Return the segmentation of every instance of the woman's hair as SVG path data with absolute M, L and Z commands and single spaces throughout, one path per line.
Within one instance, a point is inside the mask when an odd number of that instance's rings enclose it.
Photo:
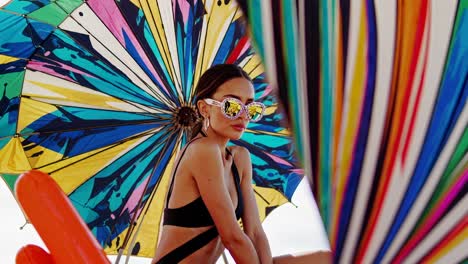
M 197 102 L 206 98 L 211 98 L 212 96 L 217 90 L 221 85 L 230 80 L 236 78 L 244 78 L 251 82 L 252 81 L 248 74 L 240 67 L 236 65 L 232 64 L 218 64 L 206 70 L 200 78 L 196 86 L 195 91 L 194 101 L 200 121 L 196 123 L 192 128 L 191 133 L 191 138 L 194 138 L 201 130 L 203 123 L 203 117 L 200 113 L 198 107 Z

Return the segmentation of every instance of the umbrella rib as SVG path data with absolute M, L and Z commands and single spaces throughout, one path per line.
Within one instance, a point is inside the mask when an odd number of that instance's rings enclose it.
M 171 101 L 166 98 L 161 96 L 157 93 L 155 89 L 154 89 L 133 70 L 129 67 L 110 49 L 96 37 L 89 32 L 80 22 L 73 17 L 70 17 L 79 25 L 91 36 L 116 58 L 119 61 L 124 65 L 125 65 L 127 69 L 133 73 L 141 82 L 145 84 L 146 88 L 147 88 L 152 91 L 154 96 L 159 100 L 162 102 L 164 102 L 169 105 L 171 104 Z M 105 23 L 97 16 L 98 18 L 107 29 L 111 32 Z M 117 41 L 121 46 L 123 48 L 126 50 L 126 46 L 125 48 L 119 41 Z M 126 76 L 125 76 L 129 82 L 134 83 Z M 88 52 L 92 53 L 88 50 Z
M 114 98 L 118 99 L 131 105 L 143 111 L 142 115 L 149 115 L 163 119 L 169 119 L 167 118 L 162 117 L 160 113 L 149 112 L 130 101 L 112 96 Z M 54 103 L 48 103 L 58 108 L 61 107 L 71 107 L 87 109 L 96 109 L 105 111 L 122 112 L 124 111 L 122 111 L 110 109 L 98 108 L 90 108 L 82 106 L 77 106 L 69 105 Z M 173 113 L 172 109 L 162 109 L 149 106 L 145 107 L 151 108 L 158 111 L 168 113 Z M 43 102 L 43 101 L 35 99 L 33 96 L 26 96 L 26 95 L 22 97 L 24 97 L 29 98 L 36 101 Z M 125 111 L 127 112 L 139 114 L 139 112 L 135 112 Z
M 255 193 L 256 194 L 268 205 L 272 204 L 256 190 L 254 189 L 253 189 Z
M 203 41 L 203 47 L 201 55 L 201 62 L 199 70 L 199 76 L 201 76 L 202 72 L 203 65 L 205 56 L 206 43 L 207 39 L 206 35 L 208 34 L 208 30 L 210 19 L 212 17 L 208 16 L 206 23 L 205 37 Z M 214 1 L 213 1 L 211 9 L 214 5 Z M 205 11 L 206 13 L 206 8 Z
M 104 93 L 98 90 L 95 90 L 90 87 L 84 87 L 95 91 L 96 91 L 105 95 L 116 99 L 129 104 L 142 111 L 147 113 L 151 113 L 146 109 L 142 108 L 139 103 L 137 103 L 109 94 Z M 151 106 L 152 105 L 145 105 L 143 106 L 156 110 L 161 110 L 159 111 L 166 110 L 166 109 L 163 109 Z M 62 77 L 50 75 L 52 76 L 59 79 L 70 82 L 70 80 L 62 78 Z M 30 96 L 23 95 L 23 97 L 29 98 L 33 98 L 34 97 Z M 36 57 L 41 58 L 48 58 L 38 55 L 36 55 Z M 102 81 L 111 84 L 104 79 L 99 79 Z M 73 81 L 73 83 L 80 85 L 82 85 L 77 82 Z M 44 74 L 49 75 L 51 74 L 48 74 L 43 72 Z M 57 104 L 52 104 L 55 105 L 59 105 Z M 171 110 L 169 109 L 167 109 L 167 110 Z M 30 70 L 32 69 L 27 69 Z M 66 106 L 68 105 L 63 105 Z
M 49 134 L 63 132 L 68 132 L 79 131 L 85 129 L 90 129 L 109 128 L 116 127 L 124 125 L 130 125 L 151 124 L 161 124 L 168 123 L 163 121 L 159 122 L 153 122 L 149 121 L 147 122 L 129 123 L 125 124 L 119 123 L 118 125 L 96 126 L 84 128 L 56 130 L 52 131 L 35 132 L 25 133 L 18 133 L 17 135 L 24 137 L 26 137 L 34 135 Z M 0 140 L 14 137 L 14 135 L 10 135 L 6 136 L 0 137 Z M 168 118 L 164 120 L 172 120 Z
M 199 70 L 198 76 L 201 76 L 202 72 L 204 59 L 205 55 L 206 44 L 207 38 L 206 36 L 208 31 L 209 23 L 211 17 L 209 15 L 206 21 L 206 24 L 205 37 L 203 40 L 203 47 L 200 55 L 200 51 L 199 51 L 201 62 L 199 65 L 200 65 Z M 192 90 L 192 98 L 194 95 L 194 90 Z M 204 6 L 204 10 L 207 14 L 206 9 L 206 8 Z M 211 9 L 212 7 L 213 9 L 214 3 L 213 1 Z M 194 75 L 196 74 L 195 72 Z M 206 13 L 205 15 L 207 15 Z
M 51 26 L 55 28 L 49 32 L 51 33 L 49 33 L 37 46 L 36 44 L 33 52 L 32 52 L 30 57 L 28 58 L 19 58 L 27 61 L 25 68 L 26 70 L 28 62 L 31 61 L 31 56 L 36 53 L 36 52 L 42 45 L 46 40 L 48 40 L 55 30 L 57 30 L 57 27 L 48 23 L 41 21 L 40 22 Z M 26 72 L 25 71 L 22 78 L 23 78 L 21 87 L 21 91 L 18 99 L 21 101 L 23 87 L 24 85 Z M 29 28 L 31 37 L 33 35 L 32 28 L 31 30 L 32 27 L 29 22 L 29 17 L 26 15 L 21 15 L 19 16 L 24 16 L 25 19 L 27 24 L 30 25 L 31 28 Z M 15 133 L 17 136 L 18 132 L 18 120 L 16 123 Z M 21 107 L 21 103 L 19 103 L 18 106 L 18 118 L 19 120 L 19 116 Z M 7 11 L 12 14 L 17 15 L 15 12 Z M 11 137 L 12 136 L 7 136 L 5 137 L 1 137 L 0 139 Z M 4 11 L 8 10 L 2 9 L 0 10 Z M 32 167 L 30 163 L 28 162 L 31 167 Z M 5 88 L 5 92 L 6 94 L 6 90 Z
M 140 106 L 139 105 L 139 104 L 126 99 L 115 96 L 110 94 L 104 93 L 98 90 L 93 89 L 90 87 L 84 87 L 104 94 L 106 94 L 105 95 L 119 100 L 129 104 L 145 112 L 150 113 L 149 111 L 145 109 Z M 105 79 L 103 79 L 97 76 L 95 76 L 96 78 L 101 80 L 103 82 L 113 85 L 113 84 L 109 82 Z M 143 105 L 146 107 L 157 110 L 160 110 L 160 108 L 154 107 L 150 105 Z M 52 75 L 53 76 L 56 78 L 58 78 L 67 81 L 71 81 L 61 77 Z M 36 57 L 41 58 L 48 58 L 38 55 L 36 55 Z M 79 85 L 81 85 L 77 82 L 73 81 L 75 83 Z M 77 69 L 80 69 L 78 66 Z M 51 74 L 46 74 L 49 75 Z
M 91 155 L 82 158 L 74 162 L 55 170 L 48 172 L 51 174 L 68 167 L 72 165 L 87 159 L 95 156 L 101 153 L 118 146 L 129 141 L 146 136 L 156 133 L 154 132 L 146 132 L 144 133 L 138 134 L 124 139 L 117 142 Z M 40 169 L 48 166 L 56 164 L 64 160 L 63 157 L 62 159 L 52 162 L 36 168 L 36 169 Z
M 121 111 L 112 109 L 100 108 L 94 108 L 88 107 L 81 105 L 78 106 L 74 105 L 68 105 L 63 103 L 55 102 L 57 103 L 50 102 L 46 100 L 40 100 L 40 96 L 39 99 L 32 95 L 22 95 L 22 97 L 37 101 L 42 103 L 46 103 L 50 105 L 52 105 L 58 108 L 61 107 L 71 107 L 87 109 L 93 109 L 106 111 L 123 112 Z M 138 104 L 128 100 L 120 98 L 107 94 L 105 94 L 105 95 L 116 99 L 129 104 L 130 105 L 142 111 L 142 113 L 151 114 L 149 115 L 157 116 L 159 113 L 150 112 L 146 109 L 143 108 Z M 172 113 L 172 109 L 163 109 L 145 105 L 145 107 L 160 111 L 161 112 Z M 69 81 L 60 77 L 54 76 L 52 77 L 58 78 L 62 80 Z M 140 112 L 132 111 L 132 113 L 138 113 Z M 125 112 L 129 112 L 131 111 L 127 111 Z M 30 70 L 29 68 L 28 71 Z
M 153 88 L 138 76 L 133 70 L 128 67 L 126 68 L 128 69 L 138 77 L 146 86 L 149 89 L 154 93 L 153 95 L 159 100 L 162 102 L 166 101 L 164 102 L 168 105 L 171 105 L 171 101 L 161 96 L 158 96 L 158 95 Z M 96 37 L 95 39 L 100 43 L 124 65 L 125 65 L 125 63 L 109 49 L 99 40 Z M 72 17 L 71 18 L 76 21 L 75 22 L 81 26 L 86 32 L 91 33 L 82 26 L 82 24 Z M 97 16 L 98 18 L 107 29 L 111 32 L 107 26 L 101 19 L 101 18 Z M 126 50 L 124 46 L 121 44 L 122 47 Z M 133 82 L 127 78 L 132 84 Z M 119 9 L 120 11 L 120 8 L 117 4 L 117 6 Z M 95 37 L 91 34 L 89 34 L 89 35 Z M 88 7 L 92 10 L 89 6 L 88 4 Z M 67 33 L 65 32 L 64 32 L 65 34 Z M 117 41 L 117 42 L 121 43 L 118 41 Z
M 255 194 L 256 194 L 268 205 L 272 204 L 254 188 L 254 190 Z M 295 204 L 281 192 L 277 192 L 279 193 L 290 203 L 296 207 L 299 207 Z
M 248 72 L 249 76 L 262 64 L 259 62 L 258 62 L 255 67 L 254 66 L 250 72 L 249 70 L 249 74 Z M 247 65 L 253 58 L 253 56 L 251 56 L 246 63 Z
M 229 22 L 230 25 L 232 25 L 235 17 L 236 17 L 236 15 L 240 9 L 238 8 L 240 7 L 237 7 L 233 15 L 232 16 L 231 20 Z M 221 45 L 225 39 L 226 39 L 227 35 L 225 33 L 221 42 Z M 217 52 L 221 51 L 219 50 L 219 48 Z
M 169 83 L 163 78 L 161 78 L 162 83 L 169 89 Z M 152 57 L 151 54 L 149 54 L 147 50 L 143 48 L 143 51 L 150 60 L 151 61 L 150 57 L 151 58 Z M 122 9 L 117 2 L 119 1 L 114 0 L 115 3 L 117 7 L 123 15 Z M 136 35 L 132 27 L 129 27 L 129 28 L 134 35 L 137 36 L 139 35 L 137 33 Z M 126 25 L 130 25 L 130 24 L 125 16 L 122 16 L 125 21 L 128 24 Z M 142 5 L 141 2 L 141 0 L 139 0 L 140 7 Z M 173 97 L 173 95 L 174 94 L 169 94 L 170 97 Z M 175 98 L 171 98 L 173 99 Z M 138 40 L 138 37 L 137 38 Z M 153 55 L 154 57 L 154 54 Z
M 49 23 L 42 20 L 37 20 L 33 18 L 33 19 L 31 20 L 40 22 L 40 23 L 48 25 L 54 28 L 46 38 L 44 38 L 39 45 L 35 46 L 35 50 L 30 54 L 34 54 L 37 49 L 43 44 L 56 29 L 57 31 L 57 26 L 54 25 Z M 24 17 L 27 23 L 28 23 L 29 19 L 31 19 L 28 14 L 22 14 L 9 10 L 4 9 L 0 9 L 3 12 L 9 13 L 13 15 L 15 15 L 19 17 Z M 17 58 L 29 61 L 31 57 L 26 58 L 22 58 L 17 56 L 14 57 Z
M 199 74 L 201 77 L 202 72 L 202 68 L 205 58 L 206 48 L 206 44 L 207 38 L 205 35 L 203 49 L 201 56 L 201 65 Z M 239 9 L 239 7 L 237 7 L 236 10 L 233 15 L 231 19 L 230 23 L 231 25 L 234 20 L 235 16 L 237 13 Z M 208 16 L 206 26 L 206 32 L 208 32 L 209 23 L 211 18 L 212 17 Z M 213 9 L 214 4 L 214 0 L 211 8 Z M 225 34 L 223 37 L 223 41 L 226 37 L 226 36 Z M 222 41 L 221 42 L 222 44 Z
M 129 240 L 130 236 L 129 234 L 131 233 L 134 227 L 130 224 L 135 219 L 132 219 L 130 223 L 129 223 L 131 227 L 131 230 L 129 226 L 129 231 L 128 229 L 127 234 L 124 238 L 124 241 Z M 115 226 L 114 224 L 111 228 L 111 235 L 115 230 Z M 124 249 L 126 245 L 124 243 L 120 248 L 120 249 Z M 146 191 L 147 186 L 145 186 L 145 190 L 143 192 L 142 197 Z M 157 144 L 155 145 L 157 146 L 161 145 L 164 141 Z M 111 241 L 111 239 L 110 234 L 108 238 L 109 240 L 107 241 Z M 128 234 L 129 238 L 127 240 L 127 236 Z M 150 179 L 147 181 L 150 182 Z M 157 166 L 153 167 L 156 168 Z M 153 175 L 153 173 L 150 174 Z M 136 206 L 139 207 L 139 206 L 140 205 Z M 154 173 L 154 168 L 153 171 Z M 166 134 L 168 134 L 167 132 Z M 171 134 L 173 134 L 172 132 Z M 153 148 L 154 150 L 154 147 Z M 145 212 L 146 214 L 146 211 Z
M 152 171 L 143 191 L 138 203 L 133 214 L 131 221 L 129 224 L 129 228 L 128 232 L 127 232 L 123 242 L 121 248 L 125 249 L 132 233 L 133 233 L 135 226 L 134 224 L 137 218 L 137 213 L 142 204 L 143 200 L 143 198 L 151 181 L 151 177 L 153 177 L 157 167 L 158 167 L 160 162 L 161 162 L 163 155 L 164 154 L 160 155 L 158 159 L 153 167 Z M 168 137 L 173 136 L 177 131 L 173 129 L 174 130 L 168 130 L 170 131 Z M 165 153 L 165 152 L 170 144 L 165 144 L 163 150 L 161 150 L 161 153 Z M 155 145 L 151 151 L 152 151 L 156 148 Z M 163 143 L 162 141 L 159 145 Z M 160 176 L 159 179 L 161 178 Z
M 155 192 L 152 192 L 150 198 L 149 197 L 149 202 L 150 204 L 153 199 L 155 195 Z M 157 183 L 156 184 L 156 189 L 159 185 L 161 183 L 159 182 L 163 179 L 159 178 Z M 178 138 L 181 138 L 182 136 L 182 134 L 179 134 Z M 146 209 L 144 214 L 146 214 L 149 208 Z
M 34 135 L 47 134 L 60 133 L 67 132 L 80 131 L 85 129 L 87 130 L 91 129 L 110 128 L 128 125 L 133 125 L 154 124 L 167 124 L 168 119 L 169 120 L 173 120 L 170 118 L 164 118 L 160 121 L 147 121 L 131 122 L 125 123 L 121 122 L 116 124 L 110 125 L 94 126 L 83 128 L 84 127 L 73 129 L 65 129 L 49 131 L 36 132 L 24 133 L 18 134 L 23 137 Z M 10 137 L 12 136 L 8 136 L 6 137 L 2 137 L 5 138 Z
M 175 85 L 176 82 L 175 80 L 176 78 L 176 76 L 174 72 L 173 73 L 173 68 L 169 67 L 166 68 L 169 70 L 169 74 L 172 78 L 171 79 Z M 151 17 L 154 22 L 156 22 L 153 12 L 152 8 L 149 8 L 149 12 Z M 161 54 L 168 62 L 171 61 L 170 58 L 168 58 L 166 53 L 164 52 L 161 53 Z M 162 42 L 161 34 L 157 28 L 155 26 L 157 35 Z M 142 5 L 142 1 L 140 0 L 139 1 L 140 2 L 140 6 Z M 164 28 L 164 24 L 162 24 L 163 29 Z M 177 96 L 174 98 L 178 98 Z M 158 2 L 154 3 L 157 4 L 157 3 Z M 166 65 L 169 66 L 171 65 Z M 170 50 L 169 51 L 170 53 Z M 171 63 L 172 65 L 172 62 Z
M 166 55 L 168 54 L 164 54 L 168 62 L 171 64 L 172 68 L 170 66 L 169 68 L 171 71 L 171 75 L 173 76 L 173 81 L 175 85 L 178 84 L 180 88 L 181 87 L 181 83 L 174 71 L 176 71 L 173 61 L 171 51 L 169 48 L 168 50 L 170 57 L 170 58 Z M 182 99 L 182 102 L 179 103 L 185 103 L 184 98 L 185 97 L 181 94 L 178 95 L 181 96 L 177 98 Z M 150 7 L 150 13 L 153 20 L 154 22 L 155 20 L 153 12 L 153 11 Z M 157 33 L 161 40 L 161 35 L 158 29 L 156 28 Z M 163 28 L 164 30 L 164 23 L 161 24 Z M 160 9 L 159 5 L 158 5 L 158 9 Z M 167 44 L 169 45 L 170 44 L 166 42 L 166 44 Z M 141 4 L 141 0 L 139 0 L 140 2 Z M 177 87 L 175 87 L 176 89 L 177 91 Z M 158 4 L 157 2 L 155 3 Z M 174 70 L 173 72 L 172 69 Z
M 181 89 L 179 90 L 178 90 L 180 98 L 182 102 L 180 103 L 185 104 L 185 98 L 183 94 L 182 87 L 182 80 L 179 79 L 175 73 L 174 74 L 174 83 L 176 83 L 177 81 L 178 87 Z M 174 70 L 177 70 L 174 64 L 174 59 L 169 60 Z M 171 59 L 173 57 L 173 54 L 172 54 L 170 49 L 168 49 L 168 51 L 170 55 Z M 176 14 L 172 13 L 172 16 L 175 17 L 175 15 Z M 179 64 L 179 74 L 180 72 L 180 68 L 181 66 Z M 164 23 L 162 23 L 163 29 L 164 27 Z M 172 12 L 175 9 L 171 9 Z M 168 45 L 170 44 L 168 43 L 167 43 Z M 177 87 L 176 88 L 177 90 Z
M 142 110 L 148 113 L 151 113 L 149 112 L 136 104 L 135 103 L 125 99 L 122 99 L 118 98 L 121 100 Z M 162 110 L 161 108 L 150 106 L 152 105 L 146 105 L 144 106 L 155 110 Z M 169 106 L 175 107 L 172 103 L 173 102 L 171 101 L 170 101 L 171 103 L 170 103 L 165 106 L 171 107 Z M 170 107 L 169 110 L 168 108 L 167 110 L 170 111 L 171 111 Z M 162 109 L 165 110 L 167 109 Z
M 18 132 L 19 126 L 19 116 L 21 112 L 21 106 L 22 106 L 21 102 L 22 92 L 24 84 L 25 78 L 25 72 L 22 77 L 23 80 L 22 81 L 21 90 L 18 97 L 19 97 L 18 109 L 17 116 L 17 120 L 15 126 L 15 135 L 17 135 L 20 133 Z M 5 137 L 0 137 L 0 139 L 9 138 L 13 136 L 3 136 Z M 5 96 L 7 90 L 5 86 L 5 88 Z

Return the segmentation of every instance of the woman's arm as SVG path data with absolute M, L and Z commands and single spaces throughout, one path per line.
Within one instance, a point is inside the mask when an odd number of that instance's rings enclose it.
M 252 186 L 252 167 L 250 154 L 246 148 L 239 148 L 238 154 L 237 154 L 242 165 L 242 177 L 241 188 L 245 205 L 242 219 L 245 232 L 252 242 L 260 260 L 260 263 L 272 263 L 272 256 L 268 240 L 261 224 L 255 197 Z
M 237 263 L 259 263 L 257 255 L 251 241 L 242 231 L 237 222 L 229 193 L 225 185 L 224 178 L 224 171 L 230 172 L 230 168 L 232 163 L 232 156 L 230 156 L 223 166 L 222 157 L 218 146 L 207 144 L 202 145 L 193 145 L 190 163 L 195 180 L 201 196 L 214 222 L 224 246 L 228 249 L 231 255 Z
M 308 264 L 312 263 L 329 264 L 333 263 L 332 255 L 331 251 L 327 250 L 320 250 L 318 251 L 312 252 L 294 255 L 291 254 L 279 256 L 274 258 L 273 261 L 274 264 Z

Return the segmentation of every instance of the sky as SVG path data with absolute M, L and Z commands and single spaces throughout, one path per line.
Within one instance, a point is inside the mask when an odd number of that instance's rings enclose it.
M 316 205 L 311 194 L 307 180 L 303 178 L 292 198 L 292 202 L 279 207 L 272 212 L 263 222 L 263 226 L 269 241 L 273 256 L 285 254 L 295 254 L 322 249 L 329 249 L 328 241 L 322 224 L 320 219 Z M 21 228 L 25 223 L 25 219 L 16 201 L 4 182 L 0 179 L 0 209 L 2 218 L 0 223 L 0 263 L 15 263 L 15 257 L 18 250 L 23 246 L 30 244 L 37 245 L 47 250 L 46 247 L 32 225 L 28 223 L 22 230 Z M 129 263 L 140 264 L 146 263 L 149 264 L 151 260 L 147 259 L 131 257 Z M 115 257 L 111 255 L 110 260 L 114 263 Z M 230 263 L 234 263 L 228 255 Z M 224 263 L 221 259 L 218 264 Z M 121 260 L 120 263 L 126 263 Z

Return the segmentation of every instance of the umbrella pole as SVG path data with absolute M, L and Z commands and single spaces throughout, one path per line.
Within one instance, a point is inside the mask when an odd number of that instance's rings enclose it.
M 123 248 L 121 248 L 118 250 L 118 254 L 117 257 L 115 261 L 115 264 L 118 264 L 122 255 L 123 255 Z
M 225 251 L 223 251 L 222 256 L 223 260 L 225 264 L 229 264 L 229 263 L 226 256 Z
M 153 168 L 151 174 L 150 178 L 147 181 L 141 196 L 137 204 L 136 209 L 134 213 L 130 222 L 130 225 L 126 235 L 125 234 L 124 240 L 120 249 L 119 248 L 119 253 L 117 258 L 115 264 L 118 264 L 122 255 L 123 255 L 123 249 L 127 247 L 127 243 L 129 242 L 130 237 L 134 230 L 138 213 L 138 208 L 140 208 L 143 201 L 144 194 L 146 191 L 151 181 L 151 178 L 160 162 L 161 162 L 161 157 L 160 157 Z M 168 144 L 166 144 L 162 150 L 161 152 L 163 153 L 167 150 L 168 146 Z
M 142 216 L 142 219 L 139 224 L 135 232 L 134 231 L 133 237 L 128 250 L 126 259 L 125 264 L 128 264 L 130 259 L 130 257 L 135 245 L 137 236 L 138 236 L 140 230 L 144 219 L 146 215 L 146 213 L 145 212 Z

